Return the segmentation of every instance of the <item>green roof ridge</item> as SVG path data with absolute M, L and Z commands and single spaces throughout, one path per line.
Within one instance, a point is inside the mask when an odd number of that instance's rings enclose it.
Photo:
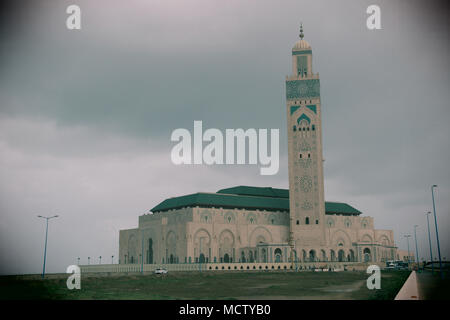
M 175 209 L 179 209 L 185 207 L 211 207 L 236 208 L 256 210 L 277 211 L 289 211 L 289 193 L 288 189 L 281 189 L 269 187 L 260 187 L 238 186 L 236 187 L 222 189 L 215 193 L 200 192 L 166 199 L 150 210 L 153 212 L 164 211 Z M 325 208 L 326 214 L 337 214 L 358 215 L 362 213 L 346 203 L 340 202 L 325 202 Z

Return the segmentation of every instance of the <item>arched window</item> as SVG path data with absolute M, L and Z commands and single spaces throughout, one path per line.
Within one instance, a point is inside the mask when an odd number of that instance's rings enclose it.
M 312 262 L 316 261 L 316 254 L 315 250 L 310 250 L 309 255 L 309 261 Z
M 298 221 L 297 219 L 296 224 L 299 225 L 299 220 Z
M 309 217 L 306 217 L 305 220 L 305 224 L 308 225 L 309 225 Z
M 334 220 L 330 218 L 327 220 L 327 224 L 329 227 L 333 227 L 334 225 Z
M 345 221 L 345 225 L 348 229 L 351 225 L 351 223 L 350 219 L 346 219 Z
M 296 130 L 296 126 L 294 124 L 293 129 L 294 133 Z
M 149 250 L 147 250 L 147 263 L 149 264 L 153 264 L 153 243 L 152 238 L 149 238 L 148 243 Z
M 274 253 L 275 257 L 275 262 L 282 262 L 282 252 L 280 248 L 276 248 L 278 249 L 275 249 Z
M 262 262 L 267 262 L 267 252 L 265 248 L 263 248 L 262 251 Z
M 339 250 L 338 253 L 338 260 L 339 262 L 343 262 L 345 258 L 345 255 L 344 250 Z
M 371 260 L 371 252 L 369 248 L 366 248 L 363 250 L 364 262 L 370 262 Z

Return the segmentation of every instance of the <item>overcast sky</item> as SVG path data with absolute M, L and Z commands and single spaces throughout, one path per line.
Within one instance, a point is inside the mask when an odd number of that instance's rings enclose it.
M 438 184 L 435 195 L 442 255 L 450 259 L 450 200 L 449 15 L 448 4 L 419 1 L 287 1 L 237 0 L 31 1 L 29 6 L 11 7 L 2 20 L 0 63 L 0 274 L 37 273 L 42 271 L 45 230 L 45 221 L 36 215 L 60 215 L 49 224 L 47 272 L 62 272 L 79 257 L 84 265 L 91 256 L 91 263 L 110 263 L 112 254 L 117 263 L 119 230 L 137 227 L 139 216 L 166 198 L 200 191 L 211 192 L 237 185 L 288 187 L 285 99 L 285 76 L 291 74 L 291 48 L 298 38 L 300 20 L 304 26 L 305 38 L 313 47 L 313 69 L 320 73 L 326 200 L 346 202 L 375 219 L 376 228 L 393 229 L 397 246 L 406 250 L 405 234 L 413 234 L 413 225 L 418 224 L 419 257 L 429 257 L 425 212 L 432 210 L 430 185 Z M 203 128 L 280 128 L 280 171 L 274 176 L 261 176 L 257 165 L 175 166 L 170 159 L 172 131 L 177 128 L 193 129 L 193 120 L 203 120 Z M 82 11 L 82 30 L 66 30 L 66 6 L 78 4 Z M 366 9 L 371 3 L 380 5 L 382 30 L 369 31 L 366 27 Z M 433 222 L 432 231 L 434 256 L 437 252 Z M 412 238 L 410 242 L 411 251 L 415 249 Z

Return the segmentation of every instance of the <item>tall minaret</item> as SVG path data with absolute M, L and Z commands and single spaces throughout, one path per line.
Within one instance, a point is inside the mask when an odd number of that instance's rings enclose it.
M 308 42 L 304 40 L 303 27 L 300 25 L 300 40 L 296 42 L 292 50 L 292 75 L 286 78 L 286 93 L 289 166 L 290 225 L 290 245 L 299 254 L 302 248 L 307 248 L 311 246 L 325 246 L 325 241 L 325 218 L 324 186 L 323 177 L 323 163 L 321 129 L 321 112 L 319 75 L 312 72 L 312 49 Z

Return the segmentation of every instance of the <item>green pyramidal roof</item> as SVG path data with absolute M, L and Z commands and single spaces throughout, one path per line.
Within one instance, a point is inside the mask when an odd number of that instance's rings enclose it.
M 222 189 L 215 193 L 197 193 L 178 197 L 168 198 L 150 210 L 154 212 L 164 211 L 186 207 L 219 207 L 233 209 L 237 208 L 241 209 L 275 211 L 289 211 L 289 190 L 266 187 L 237 186 L 232 188 Z M 359 215 L 362 213 L 346 203 L 332 202 L 325 202 L 325 210 L 328 215 L 338 214 L 349 215 Z

